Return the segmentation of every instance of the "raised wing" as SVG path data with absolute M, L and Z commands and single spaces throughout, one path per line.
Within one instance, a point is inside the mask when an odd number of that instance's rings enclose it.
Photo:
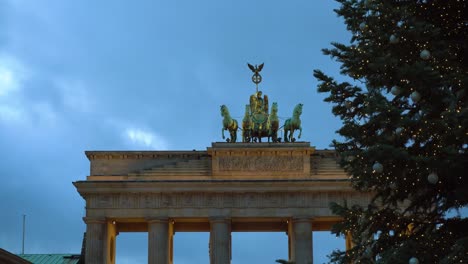
M 263 63 L 259 65 L 258 67 L 258 71 L 259 73 L 262 69 L 264 65 L 264 63 Z
M 248 67 L 254 72 L 256 71 L 255 67 L 252 65 L 248 63 Z

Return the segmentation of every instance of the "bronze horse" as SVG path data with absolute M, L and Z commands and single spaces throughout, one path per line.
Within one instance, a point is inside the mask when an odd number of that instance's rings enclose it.
M 299 132 L 298 138 L 301 138 L 302 130 L 300 116 L 302 114 L 302 110 L 303 104 L 301 103 L 295 106 L 293 113 L 293 117 L 286 120 L 284 126 L 284 138 L 285 142 L 295 142 L 295 138 L 293 136 L 295 130 L 299 129 L 300 133 Z M 288 132 L 290 132 L 289 134 L 288 136 Z
M 225 141 L 229 142 L 233 142 L 232 143 L 236 142 L 237 138 L 238 122 L 230 116 L 227 106 L 223 105 L 221 107 L 221 114 L 223 118 L 222 138 L 225 139 L 224 132 L 224 130 L 228 130 L 230 134 L 230 138 L 229 138 Z

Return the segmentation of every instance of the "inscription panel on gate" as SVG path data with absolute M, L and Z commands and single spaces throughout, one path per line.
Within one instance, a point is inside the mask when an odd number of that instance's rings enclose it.
M 298 143 L 241 143 L 237 144 L 221 143 L 213 143 L 212 147 L 207 150 L 208 155 L 212 158 L 212 172 L 211 176 L 215 177 L 224 178 L 228 176 L 232 179 L 241 179 L 245 178 L 250 179 L 260 178 L 277 179 L 293 178 L 298 179 L 310 178 L 310 166 L 311 156 L 315 149 L 307 142 L 302 142 Z
M 237 171 L 241 172 L 252 171 L 282 171 L 280 172 L 291 171 L 302 172 L 304 169 L 304 160 L 302 156 L 235 156 L 222 156 L 218 158 L 218 167 L 220 171 Z

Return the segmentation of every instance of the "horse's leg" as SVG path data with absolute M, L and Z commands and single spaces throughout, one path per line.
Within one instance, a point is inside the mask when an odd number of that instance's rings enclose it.
M 231 141 L 229 142 L 233 142 L 231 143 L 236 142 L 236 140 L 235 135 L 233 130 L 231 130 L 230 133 Z
M 222 139 L 225 139 L 224 130 L 225 130 L 223 126 L 222 131 Z
M 302 127 L 300 125 L 299 128 L 300 132 L 298 138 L 301 138 L 302 131 Z
M 236 133 L 236 129 L 235 131 L 234 127 L 232 127 L 229 129 L 231 140 L 230 142 L 234 143 L 235 141 L 236 143 L 236 135 L 237 137 Z
M 291 122 L 289 127 L 290 131 L 290 133 L 289 138 L 290 142 L 295 142 L 294 134 L 295 130 L 295 128 L 293 122 Z

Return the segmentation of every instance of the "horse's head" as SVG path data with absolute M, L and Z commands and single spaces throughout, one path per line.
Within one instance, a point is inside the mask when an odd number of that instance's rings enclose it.
M 272 115 L 274 112 L 275 114 L 279 111 L 278 110 L 277 102 L 273 102 L 272 104 L 271 111 Z
M 229 114 L 229 113 L 228 109 L 226 105 L 221 105 L 220 110 L 221 110 L 221 114 L 223 117 Z
M 294 109 L 294 114 L 297 115 L 301 115 L 302 113 L 302 109 L 303 105 L 304 104 L 300 103 L 299 104 L 298 103 Z

